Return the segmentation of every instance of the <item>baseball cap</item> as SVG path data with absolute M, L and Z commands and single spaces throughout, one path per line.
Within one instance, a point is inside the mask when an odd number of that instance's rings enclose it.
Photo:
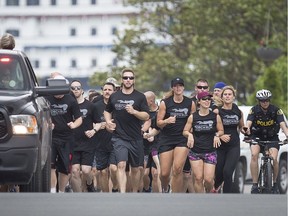
M 205 97 L 212 97 L 213 95 L 209 93 L 211 92 L 204 91 L 201 92 L 197 94 L 197 99 L 199 100 Z
M 117 81 L 114 77 L 110 77 L 106 79 L 106 83 L 112 83 L 116 86 L 114 87 L 120 87 L 120 86 L 117 82 Z
M 214 85 L 214 89 L 219 88 L 217 89 L 221 89 L 225 87 L 227 85 L 223 82 L 218 82 Z
M 183 85 L 184 87 L 184 80 L 181 78 L 177 77 L 173 79 L 172 79 L 171 83 L 171 87 L 175 86 L 177 84 Z

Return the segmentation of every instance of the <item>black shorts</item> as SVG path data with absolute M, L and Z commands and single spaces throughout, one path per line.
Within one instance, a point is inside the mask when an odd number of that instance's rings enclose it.
M 70 163 L 71 165 L 70 154 L 71 150 L 70 141 L 65 140 L 57 138 L 53 138 L 52 140 L 51 151 L 51 168 L 56 169 L 57 169 L 58 172 L 69 175 L 68 174 L 70 173 Z
M 113 151 L 96 151 L 95 154 L 96 166 L 97 170 L 102 170 L 108 168 L 110 164 L 115 164 L 116 166 L 116 159 L 115 152 Z
M 144 157 L 143 140 L 132 140 L 134 141 L 128 140 L 124 140 L 120 138 L 113 137 L 111 140 L 113 147 L 115 151 L 116 159 L 117 164 L 122 161 L 124 161 L 128 162 L 131 166 L 132 167 L 136 167 L 143 166 L 144 164 Z
M 73 165 L 76 164 L 91 166 L 92 166 L 92 165 L 94 158 L 94 153 L 93 151 L 89 152 L 83 151 L 75 151 L 73 152 L 72 163 Z
M 187 157 L 183 168 L 183 172 L 186 173 L 190 173 L 191 171 L 191 166 L 188 155 Z
M 164 152 L 170 151 L 176 148 L 177 147 L 186 147 L 187 149 L 187 144 L 185 143 L 179 143 L 181 144 L 176 144 L 164 145 L 160 145 L 158 149 L 158 151 L 160 154 Z

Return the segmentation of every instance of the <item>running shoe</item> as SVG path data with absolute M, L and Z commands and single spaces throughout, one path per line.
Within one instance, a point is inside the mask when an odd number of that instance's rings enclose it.
M 120 191 L 117 189 L 113 189 L 112 187 L 112 193 L 118 193 Z
M 259 189 L 257 185 L 252 185 L 251 190 L 251 194 L 255 194 L 259 193 Z
M 280 192 L 277 184 L 275 183 L 272 188 L 272 193 L 275 194 L 280 194 Z
M 87 192 L 97 192 L 95 189 L 93 182 L 92 182 L 89 186 L 86 182 Z
M 169 184 L 168 187 L 166 191 L 165 191 L 163 187 L 162 189 L 162 193 L 170 193 L 171 186 Z
M 69 183 L 68 185 L 66 185 L 65 189 L 65 193 L 72 193 L 73 191 L 72 187 Z

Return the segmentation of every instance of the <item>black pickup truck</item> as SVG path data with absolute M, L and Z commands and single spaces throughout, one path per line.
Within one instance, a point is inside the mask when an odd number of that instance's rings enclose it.
M 44 97 L 48 95 L 64 94 L 69 92 L 69 87 L 64 80 L 47 80 L 47 86 L 39 86 L 32 67 L 28 58 L 22 51 L 0 50 L 0 145 L 0 184 L 12 184 L 19 185 L 20 192 L 50 192 L 50 151 L 52 130 L 52 126 L 49 103 Z

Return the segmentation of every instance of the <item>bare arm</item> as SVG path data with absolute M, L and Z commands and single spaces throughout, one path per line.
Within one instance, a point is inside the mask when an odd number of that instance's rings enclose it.
M 191 132 L 193 120 L 193 115 L 190 115 L 188 118 L 183 130 L 183 137 L 184 135 L 187 139 L 187 146 L 188 148 L 192 148 L 194 145 L 194 141 L 193 134 Z

